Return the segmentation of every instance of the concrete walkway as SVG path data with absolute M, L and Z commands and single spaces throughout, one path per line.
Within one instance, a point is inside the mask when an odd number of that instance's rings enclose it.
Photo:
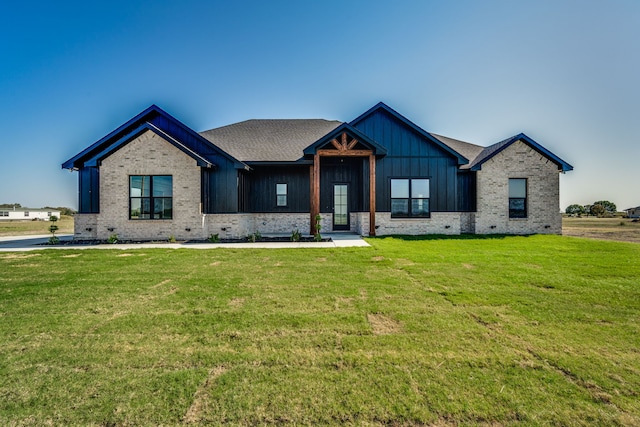
M 54 246 L 42 245 L 49 240 L 50 235 L 11 236 L 7 237 L 0 237 L 0 252 L 41 250 L 48 249 L 113 249 L 128 250 L 133 249 L 156 248 L 174 249 L 183 248 L 197 249 L 234 248 L 320 248 L 353 247 L 368 247 L 369 245 L 358 235 L 350 233 L 327 233 L 322 236 L 333 240 L 329 242 L 259 242 L 252 243 L 248 242 L 236 243 L 167 243 L 163 242 L 155 243 L 119 244 L 80 245 L 80 244 Z M 63 241 L 72 240 L 73 234 L 57 236 Z M 272 235 L 265 235 L 266 238 Z

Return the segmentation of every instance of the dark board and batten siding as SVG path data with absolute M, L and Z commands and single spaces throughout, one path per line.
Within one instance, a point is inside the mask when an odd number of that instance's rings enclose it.
M 238 190 L 239 180 L 238 169 L 236 169 L 231 161 L 221 158 L 220 162 L 216 168 L 202 168 L 202 195 L 203 213 L 207 214 L 224 213 L 238 213 Z
M 457 174 L 458 170 L 457 159 L 438 145 L 383 110 L 378 110 L 360 121 L 354 126 L 387 149 L 387 156 L 377 160 L 376 167 L 376 211 L 389 212 L 391 207 L 390 178 L 402 178 L 421 177 L 430 179 L 430 205 L 431 211 L 436 212 L 456 211 L 459 204 Z
M 251 172 L 243 173 L 244 189 L 244 205 L 248 212 L 261 213 L 302 213 L 309 212 L 310 204 L 310 174 L 308 165 L 287 166 L 283 165 L 271 165 L 269 166 L 253 166 Z M 283 184 L 287 184 L 287 206 L 277 206 L 276 193 L 276 184 Z
M 99 202 L 99 171 L 98 167 L 87 167 L 79 170 L 79 213 L 87 214 L 92 213 L 99 213 L 100 209 Z
M 472 212 L 476 211 L 476 173 L 469 171 L 461 171 L 458 175 L 458 201 L 457 210 L 463 212 Z

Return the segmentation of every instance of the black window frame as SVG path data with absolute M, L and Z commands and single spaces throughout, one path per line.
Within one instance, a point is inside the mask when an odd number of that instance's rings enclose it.
M 173 175 L 129 175 L 129 220 L 137 221 L 154 220 L 173 220 Z M 149 196 L 132 196 L 132 178 L 145 178 L 149 177 Z M 171 197 L 154 195 L 154 178 L 170 178 L 171 182 Z M 168 200 L 170 203 L 170 215 L 165 217 L 164 213 L 167 211 L 163 209 L 161 214 L 157 214 L 155 209 L 156 201 L 162 201 L 164 205 Z M 138 217 L 133 216 L 133 200 L 140 200 L 141 210 Z M 149 200 L 147 202 L 149 213 L 145 214 L 142 213 L 142 208 L 145 204 L 144 200 Z M 148 217 L 143 217 L 143 215 L 149 215 Z
M 287 207 L 288 205 L 288 184 L 283 182 L 279 182 L 281 183 L 276 183 L 276 207 Z M 284 193 L 280 193 L 279 190 L 279 186 L 283 186 L 282 185 L 284 186 Z M 284 202 L 282 205 L 280 202 L 280 197 L 284 197 Z
M 392 177 L 389 179 L 390 199 L 391 204 L 390 208 L 391 214 L 391 218 L 414 218 L 418 219 L 429 218 L 431 217 L 430 190 L 431 184 L 431 178 L 418 176 L 419 177 Z M 428 197 L 414 197 L 413 192 L 413 182 L 418 180 L 426 180 L 428 187 Z M 393 197 L 393 181 L 408 181 L 408 197 Z M 393 210 L 394 200 L 398 201 L 402 200 L 406 200 L 406 214 L 394 214 Z M 419 200 L 426 201 L 427 205 L 426 214 L 415 214 L 413 209 L 414 205 L 414 202 Z
M 509 212 L 509 219 L 524 219 L 528 218 L 528 178 L 509 178 L 508 184 L 509 200 L 508 208 Z M 512 197 L 512 181 L 524 181 L 524 197 Z

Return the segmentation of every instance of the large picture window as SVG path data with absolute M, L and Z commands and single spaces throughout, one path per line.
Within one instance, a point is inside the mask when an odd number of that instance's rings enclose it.
M 410 217 L 430 217 L 430 208 L 429 204 L 430 190 L 429 179 L 421 178 L 391 179 L 391 217 L 405 218 Z
M 527 179 L 523 178 L 511 178 L 509 181 L 509 218 L 527 218 Z
M 130 219 L 134 220 L 143 219 L 172 219 L 173 214 L 172 209 L 172 176 L 168 175 L 136 175 L 130 177 Z

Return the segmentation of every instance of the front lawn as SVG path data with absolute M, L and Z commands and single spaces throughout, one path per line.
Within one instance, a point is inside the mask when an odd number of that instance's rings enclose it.
M 640 417 L 640 245 L 554 236 L 426 239 L 373 238 L 371 248 L 321 249 L 224 249 L 50 250 L 0 254 L 0 425 L 110 425 L 253 424 L 454 425 L 474 424 L 639 425 Z
M 0 223 L 0 237 L 8 236 L 37 235 L 50 234 L 49 228 L 52 223 L 48 221 L 30 220 L 2 220 Z M 64 234 L 73 233 L 74 222 L 74 218 L 71 216 L 62 215 L 56 223 L 59 228 L 56 234 Z

